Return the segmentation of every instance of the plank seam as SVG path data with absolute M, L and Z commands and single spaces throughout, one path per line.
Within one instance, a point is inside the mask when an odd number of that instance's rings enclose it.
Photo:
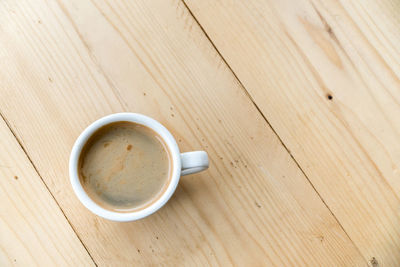
M 240 86 L 258 111 L 277 137 L 280 142 L 285 149 L 288 153 L 296 165 L 300 170 L 311 186 L 328 210 L 345 234 L 349 239 L 354 246 L 361 257 L 365 259 L 359 248 L 351 238 L 338 219 L 329 207 L 323 198 L 317 190 L 298 162 L 294 157 L 291 152 L 285 144 L 281 138 L 263 113 L 258 106 L 255 101 L 241 81 L 218 49 L 205 30 L 184 0 L 181 0 L 184 5 L 188 11 L 202 31 L 208 40 L 229 70 L 233 75 L 238 82 Z
M 8 128 L 18 143 L 20 147 L 23 151 L 33 168 L 40 178 L 45 187 L 59 208 L 76 236 L 81 243 L 96 267 L 98 266 L 92 256 L 89 252 L 87 248 L 80 238 L 72 224 L 69 220 L 64 211 L 61 207 L 49 188 L 45 182 L 43 178 L 27 152 L 22 144 L 21 140 L 19 139 L 14 131 L 11 126 L 9 122 L 2 113 L 0 110 L 0 116 L 2 119 L 6 124 Z

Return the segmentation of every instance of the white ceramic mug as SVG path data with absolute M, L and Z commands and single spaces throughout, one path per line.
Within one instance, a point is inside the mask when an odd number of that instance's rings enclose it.
M 137 220 L 145 217 L 153 213 L 159 209 L 170 199 L 176 188 L 181 175 L 186 175 L 202 171 L 208 168 L 209 163 L 206 151 L 197 151 L 184 153 L 180 153 L 178 146 L 174 138 L 171 134 L 165 127 L 155 120 L 149 117 L 135 113 L 118 113 L 106 116 L 94 122 L 85 129 L 78 138 L 74 145 L 70 156 L 69 167 L 70 178 L 73 189 L 77 196 L 84 206 L 97 215 L 110 220 L 124 222 Z M 159 198 L 150 205 L 143 209 L 127 213 L 117 212 L 105 209 L 96 203 L 87 195 L 80 182 L 78 171 L 78 161 L 83 147 L 90 137 L 100 128 L 108 124 L 120 121 L 128 121 L 144 125 L 150 128 L 159 134 L 163 139 L 171 154 L 173 170 L 167 188 Z

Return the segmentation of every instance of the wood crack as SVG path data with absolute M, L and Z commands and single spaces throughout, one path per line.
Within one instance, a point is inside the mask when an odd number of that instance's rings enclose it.
M 66 220 L 78 239 L 86 251 L 96 267 L 98 266 L 92 256 L 89 252 L 87 248 L 77 233 L 77 232 L 71 223 L 56 199 L 47 185 L 44 180 L 42 176 L 33 162 L 31 158 L 24 147 L 21 140 L 18 137 L 12 128 L 10 123 L 0 111 L 0 115 L 1 119 L 5 122 L 8 128 L 23 151 L 33 168 L 37 174 L 40 178 L 45 187 L 59 208 L 63 215 Z M 18 176 L 17 178 L 14 179 L 18 179 Z
M 186 3 L 185 0 L 181 0 L 188 10 L 197 24 L 198 24 L 201 29 L 222 60 L 238 82 L 240 86 L 251 101 L 257 110 L 271 129 L 289 155 L 306 179 L 323 203 L 346 236 L 350 240 L 351 244 L 355 247 L 359 254 L 362 255 L 361 251 L 349 235 L 333 212 L 325 201 L 300 165 L 293 155 L 289 148 L 286 145 L 266 117 L 250 94 L 230 65 L 229 65 L 224 57 L 218 49 L 205 30 L 198 20 L 192 12 Z M 329 24 L 325 20 L 316 9 L 312 3 L 314 8 L 320 17 L 325 26 L 325 28 L 331 37 L 339 45 L 342 50 L 344 50 L 340 43 Z

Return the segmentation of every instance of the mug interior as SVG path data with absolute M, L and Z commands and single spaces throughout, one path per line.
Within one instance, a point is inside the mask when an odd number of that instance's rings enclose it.
M 97 215 L 110 220 L 117 221 L 133 221 L 147 216 L 153 213 L 162 207 L 167 202 L 174 192 L 179 181 L 181 168 L 180 152 L 175 140 L 171 134 L 165 127 L 155 120 L 142 114 L 132 113 L 118 113 L 106 116 L 94 122 L 85 129 L 78 138 L 75 143 L 72 150 L 69 163 L 69 168 L 71 183 L 76 194 L 85 207 Z M 84 146 L 91 136 L 100 128 L 111 123 L 120 122 L 124 121 L 132 122 L 146 126 L 155 131 L 164 141 L 168 148 L 172 163 L 172 167 L 171 176 L 165 189 L 160 196 L 149 205 L 141 209 L 130 212 L 121 212 L 113 211 L 103 208 L 89 197 L 80 182 L 78 170 L 79 158 Z

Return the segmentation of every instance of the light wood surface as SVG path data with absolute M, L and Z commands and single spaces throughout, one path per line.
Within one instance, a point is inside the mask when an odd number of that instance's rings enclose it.
M 94 266 L 93 262 L 61 211 L 57 204 L 18 143 L 4 121 L 0 117 L 0 178 L 0 260 L 1 266 L 10 266 L 14 265 L 27 266 Z
M 215 45 L 294 157 L 351 239 L 367 261 L 375 258 L 383 266 L 397 266 L 400 262 L 400 204 L 399 200 L 400 186 L 400 90 L 399 72 L 400 16 L 394 16 L 394 10 L 400 11 L 399 1 L 303 1 L 248 1 L 243 5 L 229 1 L 188 1 L 188 5 Z
M 131 266 L 167 265 L 172 266 L 393 266 L 400 264 L 399 192 L 400 129 L 399 40 L 399 3 L 395 1 L 259 1 L 145 1 L 13 1 L 0 2 L 0 113 L 7 122 L 0 129 L 1 144 L 0 159 L 13 167 L 12 171 L 0 167 L 0 223 L 0 264 L 23 265 L 27 263 L 66 265 Z M 69 183 L 67 164 L 70 150 L 77 136 L 88 124 L 104 115 L 122 111 L 138 112 L 154 117 L 167 127 L 175 136 L 182 151 L 205 149 L 210 155 L 210 170 L 182 178 L 176 193 L 164 208 L 146 219 L 129 223 L 114 223 L 97 217 L 84 208 L 75 196 Z M 15 233 L 11 221 L 21 225 L 28 217 L 31 222 L 24 235 Z M 30 177 L 29 184 L 19 187 L 24 179 L 11 179 L 16 171 Z M 18 190 L 27 189 L 26 198 L 13 198 L 6 193 Z M 54 247 L 39 249 L 35 244 L 44 240 L 54 243 Z M 13 219 L 6 214 L 28 209 L 27 218 L 19 214 Z

